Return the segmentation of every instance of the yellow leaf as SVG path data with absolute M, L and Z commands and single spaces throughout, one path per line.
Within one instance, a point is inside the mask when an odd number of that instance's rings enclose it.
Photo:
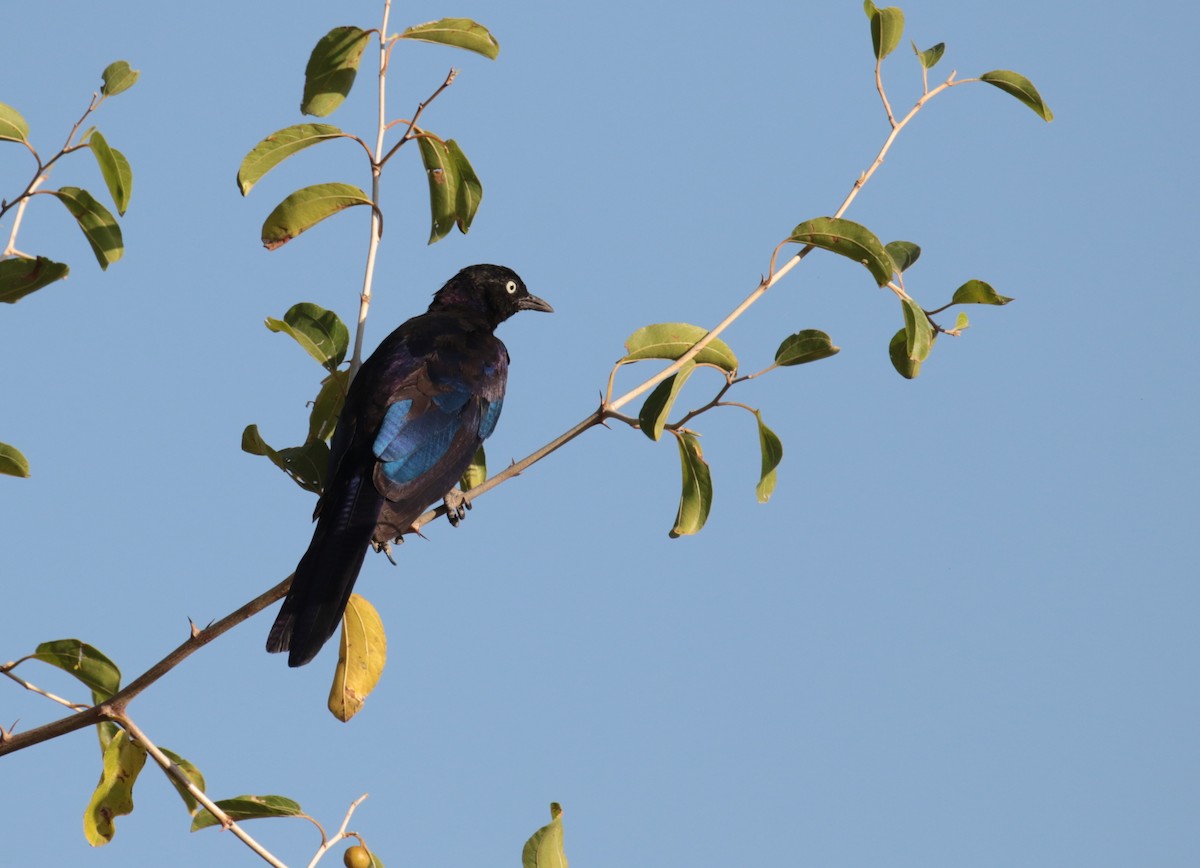
M 338 661 L 328 703 L 331 713 L 345 723 L 360 710 L 381 676 L 386 660 L 386 636 L 382 622 L 377 612 L 369 602 L 357 594 L 352 594 L 343 617 Z

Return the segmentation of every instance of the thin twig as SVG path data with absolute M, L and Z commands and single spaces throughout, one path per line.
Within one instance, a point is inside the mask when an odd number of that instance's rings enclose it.
M 372 187 L 372 212 L 368 250 L 366 260 L 354 346 L 349 369 L 348 382 L 353 380 L 362 363 L 362 350 L 371 298 L 374 272 L 382 230 L 382 214 L 380 208 L 380 183 L 382 168 L 382 155 L 387 124 L 386 119 L 386 78 L 389 52 L 386 34 L 392 0 L 385 0 L 382 24 L 379 31 L 380 53 L 378 81 L 377 132 L 375 146 L 371 161 Z
M 252 837 L 193 783 L 186 773 L 154 744 L 123 710 L 112 714 L 110 719 L 119 725 L 144 748 L 165 773 L 188 791 L 191 796 L 220 822 L 221 827 L 230 831 L 265 861 L 276 868 L 287 868 L 286 864 L 281 861 Z
M 877 57 L 875 68 L 875 76 L 876 86 L 886 112 L 889 122 L 894 129 L 897 124 L 891 108 L 890 103 L 886 95 L 881 74 L 881 67 L 882 59 Z
M 325 854 L 329 850 L 340 841 L 349 838 L 357 838 L 361 843 L 361 838 L 355 833 L 347 833 L 347 827 L 356 808 L 367 798 L 369 794 L 363 794 L 351 804 L 336 835 L 323 842 L 310 862 L 308 868 L 313 868 Z
M 28 690 L 60 704 L 78 711 L 86 710 L 89 706 L 70 701 L 40 688 L 12 673 L 9 666 L 4 667 L 0 667 L 0 673 L 6 676 Z

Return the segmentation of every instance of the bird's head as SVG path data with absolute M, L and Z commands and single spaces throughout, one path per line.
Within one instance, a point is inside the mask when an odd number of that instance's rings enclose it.
M 481 264 L 466 267 L 445 284 L 435 295 L 429 310 L 456 308 L 483 312 L 496 325 L 522 310 L 553 312 L 552 306 L 541 298 L 530 294 L 522 279 L 512 270 L 504 266 Z

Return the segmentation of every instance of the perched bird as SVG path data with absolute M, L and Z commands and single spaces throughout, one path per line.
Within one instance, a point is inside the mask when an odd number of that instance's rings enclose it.
M 292 585 L 267 640 L 268 652 L 289 651 L 289 666 L 298 667 L 312 660 L 338 627 L 369 545 L 381 549 L 407 531 L 418 516 L 452 490 L 497 422 L 505 393 L 509 354 L 493 330 L 519 310 L 554 311 L 547 302 L 529 293 L 520 276 L 506 267 L 484 264 L 464 268 L 435 294 L 427 312 L 408 320 L 391 333 L 361 367 L 350 386 L 332 440 L 324 488 L 313 516 L 317 522 L 311 543 L 296 568 Z

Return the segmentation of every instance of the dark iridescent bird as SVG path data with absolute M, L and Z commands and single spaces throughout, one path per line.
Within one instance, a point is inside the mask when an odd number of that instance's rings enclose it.
M 313 514 L 317 524 L 310 545 L 297 566 L 289 593 L 267 639 L 268 652 L 289 651 L 289 667 L 308 663 L 337 629 L 369 546 L 383 547 L 410 529 L 413 521 L 454 487 L 497 422 L 505 393 L 509 353 L 493 332 L 499 324 L 521 310 L 553 311 L 548 302 L 530 294 L 520 277 L 509 268 L 493 265 L 473 265 L 462 270 L 435 294 L 427 312 L 409 320 L 390 334 L 364 363 L 350 386 L 333 438 L 324 491 Z

